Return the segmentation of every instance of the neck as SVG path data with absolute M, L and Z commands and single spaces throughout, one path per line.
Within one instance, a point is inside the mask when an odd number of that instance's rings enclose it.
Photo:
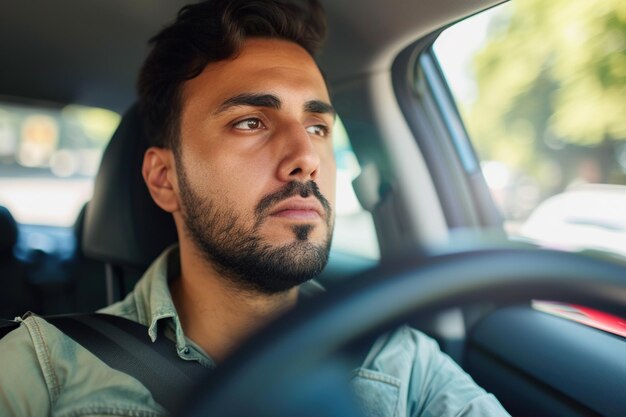
M 221 361 L 241 342 L 252 333 L 286 310 L 294 306 L 297 300 L 297 287 L 282 293 L 269 295 L 250 291 L 245 291 L 237 287 L 229 280 L 223 277 L 193 249 L 184 247 L 184 243 L 180 241 L 181 276 L 170 284 L 170 291 L 185 334 L 189 338 L 201 347 L 217 362 Z

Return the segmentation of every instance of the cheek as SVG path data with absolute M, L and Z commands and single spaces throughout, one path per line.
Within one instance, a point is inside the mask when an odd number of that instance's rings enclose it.
M 189 118 L 184 135 L 182 155 L 189 186 L 200 196 L 213 202 L 217 205 L 233 211 L 243 216 L 255 205 L 263 186 L 267 181 L 268 159 L 271 155 L 250 146 L 251 142 L 228 136 L 217 126 L 196 121 Z
M 263 185 L 267 183 L 266 175 L 267 164 L 255 160 L 236 158 L 217 158 L 212 161 L 210 168 L 206 170 L 205 179 L 207 186 L 211 191 L 212 196 L 219 205 L 228 205 L 231 210 L 243 217 L 247 217 L 251 216 L 257 203 L 263 195 Z

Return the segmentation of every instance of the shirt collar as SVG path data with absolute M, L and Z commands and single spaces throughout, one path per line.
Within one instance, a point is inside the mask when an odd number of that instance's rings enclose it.
M 179 350 L 184 349 L 186 342 L 182 327 L 175 308 L 169 288 L 169 279 L 180 275 L 179 245 L 173 245 L 166 250 L 153 262 L 135 288 L 134 293 L 138 314 L 139 321 L 149 326 L 148 334 L 153 342 L 157 338 L 159 321 L 170 318 L 173 326 L 176 345 Z

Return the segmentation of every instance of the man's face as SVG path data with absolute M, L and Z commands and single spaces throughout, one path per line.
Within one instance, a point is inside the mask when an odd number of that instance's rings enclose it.
M 323 77 L 309 54 L 296 44 L 282 40 L 249 39 L 237 57 L 208 65 L 199 76 L 185 83 L 183 88 L 180 149 L 177 153 L 177 173 L 185 232 L 202 255 L 225 277 L 246 288 L 268 293 L 286 290 L 321 272 L 327 261 L 334 220 L 335 180 L 336 170 L 333 152 L 332 135 L 334 116 Z

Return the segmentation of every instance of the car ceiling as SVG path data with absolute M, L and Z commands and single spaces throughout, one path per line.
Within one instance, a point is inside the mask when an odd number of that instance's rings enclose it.
M 23 0 L 4 3 L 0 19 L 0 95 L 15 98 L 36 99 L 53 103 L 77 103 L 108 108 L 121 112 L 134 100 L 134 86 L 137 72 L 148 51 L 147 40 L 172 19 L 180 7 L 190 2 L 186 0 L 115 0 L 101 1 L 69 0 Z M 499 2 L 492 0 L 441 0 L 437 2 L 426 0 L 394 0 L 383 2 L 376 0 L 349 1 L 345 0 L 323 0 L 329 18 L 330 36 L 320 60 L 321 65 L 332 84 L 369 72 L 388 68 L 394 55 L 411 41 L 447 23 Z

